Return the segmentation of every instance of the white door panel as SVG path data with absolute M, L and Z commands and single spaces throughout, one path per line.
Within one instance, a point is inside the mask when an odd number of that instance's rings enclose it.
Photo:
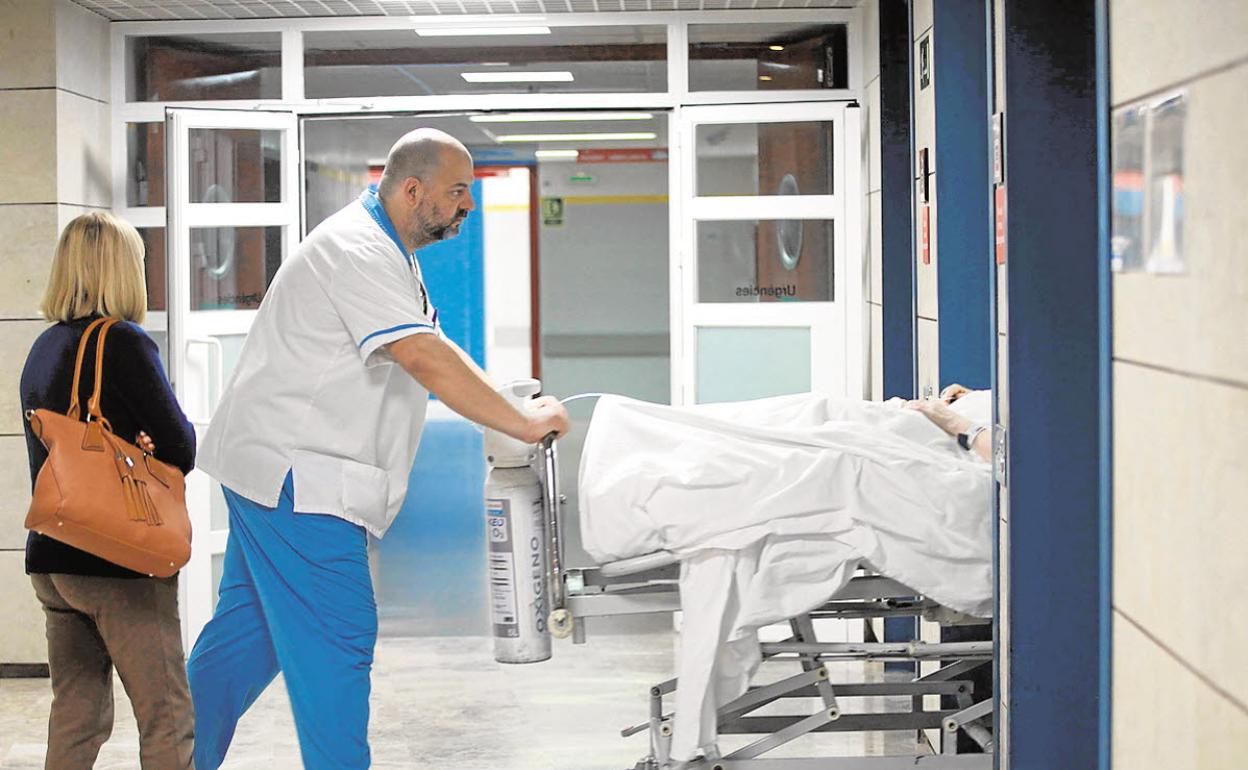
M 681 404 L 805 391 L 864 397 L 866 328 L 861 251 L 861 173 L 858 167 L 859 108 L 842 103 L 700 106 L 678 110 L 673 144 L 678 176 L 672 196 L 680 202 L 672 238 L 673 403 Z
M 273 273 L 298 240 L 300 203 L 297 124 L 294 113 L 226 110 L 172 109 L 166 110 L 167 260 L 167 310 L 159 321 L 167 334 L 168 370 L 179 400 L 201 442 Z M 193 529 L 192 558 L 181 574 L 180 597 L 184 636 L 188 649 L 212 614 L 228 532 L 228 521 L 221 486 L 197 469 L 187 478 L 187 502 Z

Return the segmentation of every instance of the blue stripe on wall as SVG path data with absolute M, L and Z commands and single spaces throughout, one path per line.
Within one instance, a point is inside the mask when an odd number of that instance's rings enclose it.
M 486 611 L 483 485 L 485 474 L 481 433 L 469 421 L 458 419 L 429 421 L 425 426 L 419 452 L 409 477 L 408 493 L 396 521 L 379 545 L 379 581 L 377 595 L 384 633 L 391 635 L 488 635 Z M 469 353 L 478 364 L 485 366 L 483 210 L 470 214 L 457 237 L 422 249 L 417 254 L 432 303 L 436 306 L 444 333 Z M 482 186 L 479 180 L 473 186 L 474 199 L 482 203 Z
M 916 390 L 914 312 L 914 278 L 911 164 L 912 140 L 910 82 L 911 71 L 910 10 L 907 0 L 879 0 L 880 54 L 881 230 L 883 393 L 885 398 L 898 397 L 913 398 Z
M 417 254 L 431 301 L 438 310 L 440 323 L 445 334 L 463 348 L 480 365 L 484 365 L 485 344 L 484 325 L 484 210 L 480 207 L 464 221 L 458 236 L 421 249 Z M 482 201 L 482 181 L 477 179 L 472 188 L 472 194 L 479 205 Z
M 1009 476 L 1010 661 L 1010 766 L 1015 770 L 1097 767 L 1101 752 L 1101 683 L 1104 670 L 1102 572 L 1103 447 L 1101 433 L 1104 392 L 1102 353 L 1105 336 L 1101 204 L 1098 198 L 1102 115 L 1098 110 L 1096 1 L 1092 0 L 1005 0 L 1004 39 L 1008 271 Z
M 984 108 L 987 96 L 985 21 L 986 6 L 983 0 L 940 0 L 934 3 L 933 67 L 936 90 L 935 163 L 936 175 L 939 332 L 939 368 L 941 385 L 957 382 L 977 390 L 991 385 L 990 360 L 994 323 L 990 313 L 990 285 L 995 263 L 983 237 L 989 214 L 991 182 L 986 149 L 989 143 L 989 121 Z
M 916 390 L 913 241 L 911 165 L 912 139 L 911 110 L 911 24 L 909 3 L 904 0 L 879 0 L 881 175 L 881 232 L 883 397 L 914 398 Z M 890 642 L 911 641 L 917 638 L 917 623 L 914 618 L 898 617 L 884 619 L 884 640 Z M 913 671 L 913 664 L 887 661 L 886 670 Z

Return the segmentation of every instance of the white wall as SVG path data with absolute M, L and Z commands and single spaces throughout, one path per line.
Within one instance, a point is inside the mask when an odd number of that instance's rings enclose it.
M 669 310 L 668 171 L 667 163 L 605 164 L 543 163 L 539 170 L 541 196 L 565 198 L 566 216 L 564 226 L 539 228 L 542 377 L 545 390 L 560 397 L 583 392 L 611 392 L 666 404 L 670 396 Z M 575 479 L 592 402 L 571 405 L 574 431 L 559 444 L 563 479 Z M 568 494 L 569 546 L 580 544 L 575 485 L 565 484 Z M 570 547 L 568 558 L 573 565 L 593 563 L 578 548 Z M 595 177 L 589 184 L 570 181 L 578 170 Z
M 496 383 L 532 377 L 531 306 L 529 287 L 531 278 L 530 207 L 531 171 L 526 168 L 514 168 L 505 176 L 487 177 L 482 180 L 482 200 L 478 204 L 484 231 L 484 257 L 486 360 L 486 371 Z

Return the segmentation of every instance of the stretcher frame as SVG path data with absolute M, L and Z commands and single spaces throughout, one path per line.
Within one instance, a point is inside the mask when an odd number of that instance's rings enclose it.
M 814 621 L 828 619 L 868 621 L 892 617 L 920 617 L 944 625 L 976 625 L 991 622 L 952 611 L 894 580 L 863 570 L 823 606 L 788 620 L 789 638 L 760 645 L 764 665 L 797 663 L 798 672 L 770 684 L 750 687 L 743 695 L 717 709 L 720 735 L 759 735 L 756 740 L 721 757 L 707 757 L 691 763 L 673 762 L 670 756 L 673 714 L 664 711 L 664 699 L 676 691 L 677 681 L 671 678 L 649 688 L 649 719 L 620 731 L 623 738 L 648 731 L 651 749 L 631 770 L 902 770 L 989 770 L 993 765 L 994 740 L 991 731 L 994 699 L 974 700 L 974 682 L 966 676 L 975 669 L 993 662 L 994 642 L 819 642 Z M 542 474 L 552 606 L 551 629 L 581 645 L 587 641 L 585 618 L 669 614 L 680 609 L 678 560 L 672 553 L 658 552 L 589 568 L 568 569 L 564 567 L 561 510 L 565 497 L 559 493 L 557 449 L 553 440 L 543 442 Z M 871 732 L 910 731 L 916 735 L 916 751 L 913 755 L 865 757 L 766 757 L 768 753 L 806 734 L 828 732 Z M 907 682 L 830 683 L 825 662 L 862 661 L 940 662 L 941 668 Z M 844 712 L 840 699 L 908 695 L 910 711 Z M 752 712 L 787 699 L 815 700 L 820 707 L 807 715 L 757 716 Z M 926 708 L 927 696 L 952 696 L 957 708 Z M 970 737 L 981 753 L 957 754 L 959 731 Z M 942 735 L 936 751 L 926 736 L 933 729 Z M 924 744 L 934 753 L 918 753 Z

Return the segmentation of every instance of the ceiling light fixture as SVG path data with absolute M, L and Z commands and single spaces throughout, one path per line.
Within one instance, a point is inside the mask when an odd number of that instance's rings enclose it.
M 578 160 L 580 151 L 572 149 L 570 150 L 536 150 L 535 157 L 540 160 Z
M 772 45 L 768 47 L 772 51 L 780 52 L 785 50 L 785 47 L 781 45 Z
M 657 134 L 653 132 L 604 132 L 600 133 L 535 134 L 512 134 L 495 136 L 495 141 L 502 143 L 530 143 L 551 141 L 568 142 L 625 141 L 649 141 L 657 139 Z
M 448 27 L 431 27 L 414 29 L 417 35 L 423 37 L 489 36 L 518 36 L 549 35 L 553 33 L 549 27 L 541 26 L 487 27 L 446 26 Z
M 767 75 L 763 75 L 759 77 L 759 80 L 765 82 L 769 82 L 773 80 L 772 76 Z
M 651 112 L 540 112 L 538 113 L 501 113 L 469 116 L 469 121 L 476 123 L 519 123 L 629 121 L 651 120 L 654 116 Z
M 469 83 L 502 83 L 555 82 L 573 82 L 574 78 L 572 72 L 562 71 L 549 71 L 547 72 L 469 72 L 461 73 L 462 78 Z

